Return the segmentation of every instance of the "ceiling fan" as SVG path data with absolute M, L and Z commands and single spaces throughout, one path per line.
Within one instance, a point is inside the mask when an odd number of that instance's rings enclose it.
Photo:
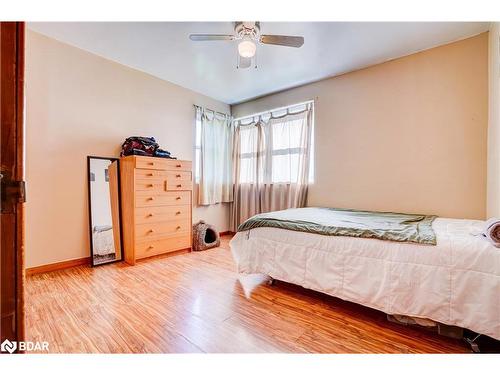
M 191 41 L 227 41 L 240 40 L 238 47 L 238 68 L 247 68 L 251 66 L 256 53 L 256 44 L 258 43 L 283 46 L 299 48 L 304 44 L 304 38 L 300 36 L 272 35 L 260 35 L 260 22 L 235 22 L 234 30 L 234 34 L 190 34 L 189 37 Z

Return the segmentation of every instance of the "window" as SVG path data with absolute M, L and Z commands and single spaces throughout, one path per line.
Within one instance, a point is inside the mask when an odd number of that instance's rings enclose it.
M 234 131 L 231 117 L 229 115 L 198 106 L 196 107 L 195 128 L 195 163 L 194 178 L 198 188 L 198 204 L 203 205 L 207 205 L 232 201 L 233 181 L 233 149 Z
M 201 117 L 197 114 L 195 122 L 195 172 L 194 170 L 195 177 L 195 183 L 199 183 L 200 179 L 200 174 L 201 152 Z
M 260 179 L 266 182 L 277 183 L 293 183 L 299 181 L 299 172 L 302 168 L 303 156 L 309 146 L 308 183 L 314 183 L 314 106 L 313 101 L 274 110 L 266 113 L 251 116 L 238 120 L 240 128 L 239 134 L 240 138 L 240 183 L 252 183 Z M 201 118 L 197 115 L 195 123 L 195 158 L 194 179 L 197 184 L 200 180 L 201 132 Z M 304 134 L 304 111 L 310 109 L 311 126 L 308 145 L 301 144 Z M 272 145 L 269 149 L 265 147 L 268 153 L 266 158 L 261 150 L 263 146 L 262 142 Z M 255 125 L 260 120 L 264 126 L 260 127 Z
M 257 180 L 257 172 L 258 168 L 257 152 L 259 134 L 259 130 L 256 126 L 251 125 L 247 126 L 241 126 L 239 134 L 240 134 L 240 174 L 239 183 L 249 183 Z
M 304 179 L 300 175 L 301 171 L 308 170 L 307 180 L 311 184 L 314 180 L 314 124 L 313 103 L 309 102 L 272 111 L 268 113 L 251 116 L 240 120 L 240 168 L 239 183 L 263 182 L 268 183 L 296 183 Z M 305 170 L 304 162 L 310 163 Z M 309 159 L 305 156 L 309 153 Z

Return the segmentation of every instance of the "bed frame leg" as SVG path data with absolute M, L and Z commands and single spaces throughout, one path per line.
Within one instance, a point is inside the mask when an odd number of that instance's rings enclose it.
M 478 334 L 473 338 L 464 338 L 465 342 L 470 346 L 471 350 L 475 353 L 480 353 L 480 350 L 478 345 L 476 341 L 481 335 L 482 334 Z

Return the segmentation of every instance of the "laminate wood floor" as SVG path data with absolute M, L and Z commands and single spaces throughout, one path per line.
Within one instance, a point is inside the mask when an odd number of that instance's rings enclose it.
M 93 268 L 82 266 L 28 277 L 26 284 L 26 321 L 27 341 L 49 341 L 49 352 L 80 353 L 103 353 L 253 352 L 338 353 L 460 353 L 469 351 L 462 341 L 446 338 L 425 330 L 397 325 L 388 321 L 383 313 L 298 287 L 279 282 L 270 287 L 262 276 L 246 276 L 239 281 L 228 245 L 229 237 L 224 237 L 219 248 L 167 257 L 159 257 L 141 261 L 134 267 L 118 263 Z

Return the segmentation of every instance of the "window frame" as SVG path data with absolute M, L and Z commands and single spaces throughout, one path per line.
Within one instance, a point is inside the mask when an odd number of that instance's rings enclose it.
M 295 109 L 311 105 L 312 117 L 310 144 L 309 173 L 308 180 L 308 184 L 314 184 L 315 180 L 315 119 L 315 104 L 314 100 L 307 101 L 283 107 L 276 108 L 269 111 L 259 113 L 232 120 L 239 121 L 241 127 L 250 126 L 256 118 L 264 116 L 270 118 L 275 113 L 285 112 L 291 114 L 297 113 L 301 111 Z M 201 166 L 200 167 L 201 157 L 201 118 L 196 114 L 194 126 L 194 155 L 195 165 L 193 173 L 193 179 L 195 184 L 199 184 L 200 180 Z M 272 156 L 276 156 L 281 154 L 288 155 L 300 155 L 302 148 L 296 147 L 294 148 L 271 149 L 271 155 L 270 166 L 266 166 L 266 179 L 270 184 L 287 183 L 294 183 L 292 182 L 272 181 Z M 240 159 L 251 159 L 257 155 L 254 151 L 249 153 L 243 153 L 239 154 Z M 246 123 L 240 123 L 245 120 L 251 120 Z M 238 183 L 250 183 L 246 182 L 238 181 Z M 272 134 L 271 139 L 272 142 Z
M 315 180 L 315 166 L 314 159 L 315 149 L 314 145 L 315 119 L 315 111 L 314 100 L 304 102 L 300 103 L 278 108 L 272 110 L 243 117 L 243 118 L 233 120 L 236 121 L 240 121 L 240 126 L 251 126 L 256 122 L 255 119 L 264 116 L 271 118 L 274 112 L 285 112 L 285 114 L 290 114 L 299 113 L 309 105 L 311 106 L 312 116 L 310 143 L 309 169 L 308 184 L 314 184 Z M 287 181 L 273 181 L 272 157 L 279 155 L 300 155 L 304 148 L 299 147 L 292 147 L 290 148 L 271 149 L 270 154 L 271 158 L 269 158 L 268 163 L 265 167 L 265 181 L 269 181 L 268 184 L 292 184 L 295 182 Z M 239 156 L 240 160 L 245 159 L 251 159 L 257 156 L 255 152 L 250 152 L 248 153 L 240 153 Z M 268 138 L 271 144 L 273 143 L 272 129 L 268 129 Z M 243 124 L 241 121 L 247 119 L 251 121 Z M 293 111 L 293 109 L 301 108 L 304 107 L 303 109 Z M 238 183 L 252 183 L 250 182 L 242 182 L 241 179 Z

